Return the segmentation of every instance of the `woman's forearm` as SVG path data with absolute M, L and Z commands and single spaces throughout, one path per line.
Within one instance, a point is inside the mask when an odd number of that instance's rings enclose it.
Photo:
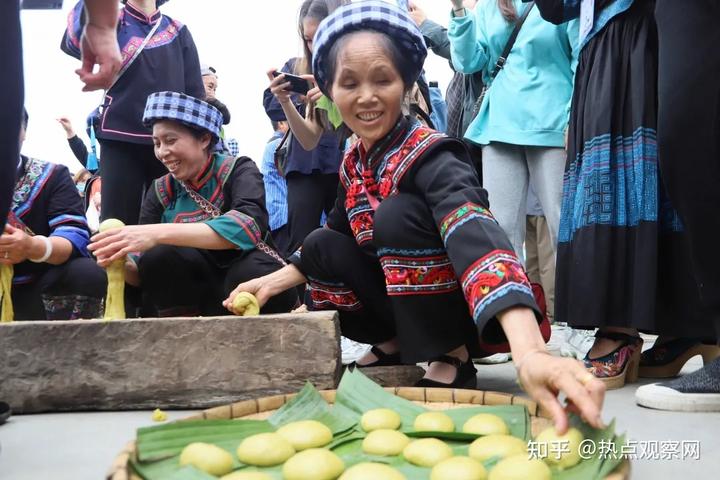
M 291 288 L 293 288 L 306 283 L 307 279 L 298 268 L 291 264 L 289 264 L 284 267 L 264 277 L 264 284 L 271 296 L 279 294 Z
M 518 307 L 509 309 L 498 315 L 498 319 L 509 342 L 514 362 L 520 362 L 529 353 L 533 351 L 546 351 L 545 343 L 538 326 L 536 317 L 533 311 L 526 307 Z
M 115 0 L 86 0 L 85 7 L 87 13 L 88 23 L 104 28 L 115 29 L 118 21 L 118 2 Z
M 235 245 L 218 234 L 209 226 L 204 223 L 194 223 L 190 224 L 159 224 L 155 226 L 156 242 L 159 244 L 213 250 L 223 250 L 236 249 Z
M 294 136 L 305 150 L 310 151 L 316 147 L 322 134 L 322 128 L 314 120 L 307 118 L 303 118 L 295 107 L 291 102 L 281 103 L 281 104 L 291 130 Z M 312 108 L 310 105 L 308 108 Z

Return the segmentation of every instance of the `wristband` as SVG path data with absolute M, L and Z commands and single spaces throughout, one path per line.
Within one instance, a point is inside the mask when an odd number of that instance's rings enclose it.
M 457 13 L 462 11 L 464 17 L 467 13 L 465 7 L 460 7 L 462 8 L 456 8 L 458 9 L 453 8 L 453 12 L 454 16 L 457 16 Z
M 35 238 L 39 238 L 43 240 L 45 244 L 45 253 L 41 258 L 37 259 L 28 258 L 31 262 L 36 263 L 43 263 L 47 261 L 52 254 L 53 250 L 53 246 L 51 241 L 48 237 L 41 235 L 36 235 Z

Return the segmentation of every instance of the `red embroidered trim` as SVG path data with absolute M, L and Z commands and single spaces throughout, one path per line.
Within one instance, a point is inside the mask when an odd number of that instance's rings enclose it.
M 345 205 L 351 229 L 359 246 L 372 239 L 374 224 L 374 212 L 368 200 L 368 193 L 376 198 L 378 202 L 397 193 L 399 185 L 403 177 L 421 155 L 436 142 L 447 136 L 417 124 L 410 129 L 397 148 L 391 147 L 389 155 L 381 161 L 376 168 L 363 170 L 359 142 L 349 149 L 343 160 L 340 171 L 340 179 L 347 193 Z M 379 182 L 375 177 L 378 171 L 380 175 Z
M 354 311 L 362 308 L 362 304 L 352 290 L 341 284 L 329 284 L 308 278 L 308 289 L 313 308 L 315 310 L 324 310 L 335 309 L 345 311 Z
M 458 280 L 450 260 L 446 255 L 424 257 L 410 257 L 388 256 L 381 257 L 381 264 L 385 275 L 388 295 L 394 296 L 409 295 L 423 295 L 445 293 L 453 291 L 459 288 Z

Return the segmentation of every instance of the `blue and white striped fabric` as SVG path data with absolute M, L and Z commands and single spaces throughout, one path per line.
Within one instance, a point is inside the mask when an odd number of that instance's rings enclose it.
M 329 96 L 329 88 L 332 80 L 327 75 L 328 56 L 332 47 L 338 39 L 347 34 L 364 30 L 376 31 L 387 34 L 397 45 L 405 57 L 409 58 L 415 69 L 412 73 L 414 80 L 418 78 L 422 70 L 427 53 L 427 49 L 422 34 L 408 13 L 401 8 L 394 4 L 379 0 L 372 0 L 353 3 L 338 9 L 322 21 L 314 37 L 313 68 L 313 73 L 319 87 L 324 94 Z
M 215 107 L 199 99 L 182 93 L 166 91 L 153 93 L 148 96 L 143 117 L 143 123 L 149 127 L 158 120 L 174 120 L 196 129 L 206 130 L 214 136 L 214 144 L 220 139 L 223 122 L 222 113 Z
M 276 166 L 274 155 L 283 135 L 281 132 L 276 132 L 270 142 L 266 145 L 260 169 L 262 174 L 265 188 L 266 206 L 269 216 L 269 226 L 271 231 L 275 231 L 287 224 L 288 220 L 287 187 L 286 180 L 279 173 Z

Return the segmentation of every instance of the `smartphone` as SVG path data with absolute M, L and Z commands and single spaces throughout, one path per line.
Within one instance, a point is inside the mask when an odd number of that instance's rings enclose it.
M 290 86 L 289 90 L 295 93 L 302 95 L 306 95 L 310 89 L 309 86 L 308 81 L 299 76 L 298 76 L 283 72 L 274 71 L 272 74 L 275 78 L 281 75 L 284 75 L 286 81 L 290 82 Z

